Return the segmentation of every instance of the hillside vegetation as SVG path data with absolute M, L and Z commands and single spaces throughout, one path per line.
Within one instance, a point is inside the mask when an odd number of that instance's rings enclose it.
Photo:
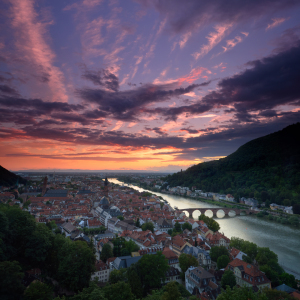
M 10 186 L 15 184 L 18 183 L 16 182 L 25 184 L 26 182 L 26 180 L 19 176 L 9 171 L 0 165 L 0 186 Z
M 242 146 L 235 152 L 225 158 L 215 161 L 206 162 L 190 167 L 186 171 L 167 176 L 165 179 L 171 186 L 193 186 L 206 192 L 231 193 L 235 198 L 246 197 L 254 197 L 260 201 L 267 201 L 267 204 L 274 202 L 286 205 L 292 205 L 296 203 L 300 203 L 300 122 L 289 126 L 280 131 L 258 138 L 247 143 Z

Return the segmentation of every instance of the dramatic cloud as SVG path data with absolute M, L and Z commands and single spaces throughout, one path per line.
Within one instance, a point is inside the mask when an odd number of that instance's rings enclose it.
M 150 104 L 161 102 L 168 100 L 172 97 L 177 97 L 189 93 L 202 84 L 192 84 L 185 88 L 178 88 L 172 89 L 173 85 L 155 85 L 147 84 L 132 90 L 128 90 L 116 92 L 112 92 L 99 89 L 92 89 L 86 88 L 77 91 L 78 95 L 83 99 L 88 102 L 94 103 L 98 105 L 100 111 L 105 112 L 108 116 L 119 120 L 130 121 L 136 120 L 139 114 L 145 111 L 147 111 L 145 107 Z
M 157 11 L 164 17 L 167 16 L 170 28 L 175 33 L 187 32 L 198 28 L 205 25 L 218 23 L 227 24 L 234 22 L 245 22 L 264 15 L 270 15 L 275 12 L 281 11 L 285 9 L 293 7 L 300 3 L 296 0 L 288 0 L 284 1 L 280 0 L 245 0 L 241 1 L 229 0 L 204 1 L 194 0 L 188 0 L 184 1 L 180 0 L 138 0 L 139 2 L 149 6 L 154 6 Z
M 105 87 L 111 90 L 116 91 L 119 89 L 119 81 L 117 76 L 112 73 L 109 72 L 109 70 L 103 70 L 105 69 L 98 71 L 90 71 L 86 70 L 82 77 L 83 78 L 92 82 L 96 85 L 104 86 Z
M 171 120 L 176 120 L 179 115 L 184 113 L 188 115 L 192 115 L 204 113 L 216 108 L 231 106 L 233 107 L 227 112 L 237 112 L 239 117 L 247 112 L 272 109 L 281 105 L 296 105 L 300 98 L 300 89 L 299 85 L 300 79 L 300 43 L 299 40 L 297 46 L 280 53 L 258 60 L 248 62 L 247 64 L 250 68 L 238 74 L 228 78 L 222 79 L 218 84 L 219 89 L 211 92 L 204 96 L 202 100 L 190 105 L 167 108 L 158 108 L 147 111 L 160 114 Z M 245 121 L 251 121 L 248 114 Z
M 267 26 L 266 30 L 268 30 L 278 26 L 287 20 L 287 18 L 274 18 L 273 20 L 272 18 L 272 23 Z

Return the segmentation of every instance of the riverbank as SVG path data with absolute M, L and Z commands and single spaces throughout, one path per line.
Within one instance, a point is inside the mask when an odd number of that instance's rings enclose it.
M 288 272 L 298 276 L 297 274 L 300 269 L 300 255 L 299 251 L 300 247 L 300 230 L 289 226 L 274 222 L 264 218 L 257 218 L 256 216 L 252 215 L 239 216 L 222 218 L 222 213 L 218 214 L 218 219 L 217 221 L 221 227 L 220 232 L 224 233 L 228 238 L 239 237 L 243 239 L 254 243 L 261 247 L 268 247 L 278 255 L 279 262 Z M 222 207 L 211 201 L 207 202 L 169 194 L 164 194 L 146 189 L 136 186 L 130 186 L 134 189 L 140 192 L 148 192 L 164 198 L 172 207 L 176 206 L 180 209 L 189 208 L 212 208 L 210 207 L 220 208 Z M 114 178 L 115 179 L 109 179 L 110 182 L 121 185 L 124 183 Z
M 188 195 L 173 194 L 163 191 L 159 191 L 158 189 L 147 186 L 146 190 L 153 193 L 153 194 L 158 193 L 166 195 L 172 195 L 181 197 L 201 202 L 219 206 L 224 208 L 241 209 L 250 209 L 251 207 L 244 204 L 239 203 L 235 203 L 227 201 L 220 201 L 206 198 L 196 197 L 198 198 L 187 196 Z M 298 218 L 298 222 L 294 220 L 288 220 L 295 215 L 290 215 L 285 213 L 275 212 L 270 209 L 265 208 L 261 210 L 265 213 L 264 214 L 260 213 L 256 215 L 257 217 L 278 223 L 285 225 L 291 226 L 295 228 L 300 228 L 300 222 L 298 214 L 296 217 Z M 126 183 L 139 188 L 145 189 L 137 183 L 126 182 Z

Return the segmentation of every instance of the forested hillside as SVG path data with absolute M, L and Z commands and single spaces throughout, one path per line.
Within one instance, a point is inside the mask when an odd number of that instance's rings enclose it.
M 300 122 L 289 126 L 280 131 L 268 135 L 251 141 L 243 145 L 235 152 L 225 158 L 215 161 L 206 162 L 190 167 L 186 171 L 167 176 L 166 179 L 170 186 L 186 186 L 190 187 L 195 186 L 199 189 L 208 192 L 231 193 L 235 198 L 244 197 L 254 197 L 260 201 L 267 201 L 267 204 L 274 202 L 279 204 L 292 205 L 300 202 Z
M 26 180 L 19 176 L 18 176 L 4 168 L 0 165 L 0 186 L 2 185 L 6 186 L 10 186 L 16 184 L 17 182 L 20 183 L 26 183 Z

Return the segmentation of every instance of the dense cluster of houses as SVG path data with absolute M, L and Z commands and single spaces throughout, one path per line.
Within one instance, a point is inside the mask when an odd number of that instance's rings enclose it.
M 229 249 L 230 239 L 221 233 L 210 230 L 204 222 L 188 218 L 184 213 L 175 210 L 157 196 L 146 196 L 128 187 L 123 187 L 110 184 L 106 181 L 99 180 L 86 182 L 78 181 L 74 183 L 79 187 L 77 191 L 64 189 L 54 182 L 47 183 L 42 196 L 26 196 L 26 201 L 30 201 L 28 211 L 33 214 L 38 222 L 46 223 L 53 220 L 64 234 L 74 240 L 82 240 L 88 243 L 93 242 L 97 253 L 96 271 L 90 279 L 98 278 L 104 285 L 109 279 L 111 271 L 129 267 L 134 263 L 138 262 L 144 254 L 156 255 L 157 251 L 162 251 L 168 261 L 170 268 L 166 274 L 166 282 L 175 281 L 185 284 L 188 291 L 205 299 L 216 299 L 221 290 L 220 283 L 224 270 L 217 270 L 217 264 L 210 258 L 210 249 L 214 246 L 224 246 L 230 250 L 231 261 L 226 268 L 233 271 L 239 286 L 247 285 L 257 290 L 266 286 L 270 287 L 270 282 L 263 272 L 259 270 L 257 266 L 245 263 L 242 259 L 243 253 L 236 249 Z M 113 248 L 113 240 L 117 236 L 122 237 L 127 241 L 133 241 L 141 249 L 126 256 L 108 258 L 106 262 L 101 261 L 101 252 L 105 244 L 109 244 Z M 185 274 L 185 282 L 182 283 L 181 270 L 179 263 L 179 256 L 184 253 L 194 256 L 198 262 L 200 266 L 189 268 Z M 174 228 L 176 222 L 182 224 L 186 223 L 190 224 L 191 230 L 186 229 L 181 233 L 174 236 L 170 235 L 170 229 Z M 87 237 L 80 229 L 85 227 L 89 229 L 105 227 L 107 231 Z M 141 225 L 148 222 L 154 223 L 154 228 L 153 232 L 149 230 L 142 231 Z M 1 195 L 6 202 L 15 200 L 14 196 L 7 192 Z M 233 197 L 227 194 L 228 198 Z

